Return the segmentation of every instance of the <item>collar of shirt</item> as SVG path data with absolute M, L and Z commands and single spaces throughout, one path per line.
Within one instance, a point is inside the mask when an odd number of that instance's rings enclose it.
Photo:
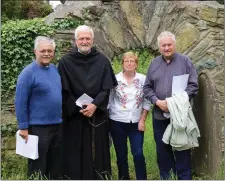
M 78 52 L 84 55 L 86 55 L 90 53 L 92 51 L 90 50 L 87 54 L 83 54 L 78 48 Z
M 128 85 L 126 80 L 123 75 L 123 72 L 121 72 L 117 74 L 117 81 L 120 81 L 125 84 Z M 139 79 L 139 72 L 138 74 L 135 70 L 135 76 L 132 81 L 133 83 L 134 80 Z
M 172 56 L 170 62 L 170 63 L 177 57 L 177 53 L 175 52 Z M 161 56 L 162 60 L 166 62 L 166 60 L 162 54 Z
M 43 65 L 39 64 L 37 60 L 35 60 L 37 59 L 33 60 L 36 64 L 37 66 L 43 69 L 48 69 L 50 65 L 50 63 L 47 65 Z

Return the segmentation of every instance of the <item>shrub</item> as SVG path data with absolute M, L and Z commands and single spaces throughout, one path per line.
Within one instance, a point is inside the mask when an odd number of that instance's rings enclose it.
M 33 50 L 35 37 L 39 35 L 50 36 L 50 37 L 54 35 L 54 29 L 44 23 L 44 19 L 34 19 L 32 20 L 10 21 L 6 22 L 8 23 L 3 24 L 1 33 L 2 35 L 1 41 L 2 47 L 2 60 L 1 64 L 2 76 L 2 97 L 4 102 L 4 98 L 8 97 L 11 92 L 15 90 L 16 82 L 18 75 L 25 66 L 30 63 L 34 57 Z

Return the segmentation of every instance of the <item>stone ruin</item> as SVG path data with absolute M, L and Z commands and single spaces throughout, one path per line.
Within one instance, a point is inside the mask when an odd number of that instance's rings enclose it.
M 95 34 L 95 44 L 99 50 L 103 52 L 110 58 L 127 50 L 131 49 L 148 47 L 152 53 L 157 54 L 157 41 L 156 39 L 160 32 L 167 30 L 171 31 L 176 35 L 177 43 L 177 51 L 187 55 L 191 58 L 198 72 L 199 86 L 199 94 L 194 100 L 194 110 L 197 122 L 200 128 L 201 136 L 199 140 L 200 146 L 192 151 L 193 161 L 192 159 L 193 167 L 197 175 L 205 174 L 214 177 L 223 166 L 224 146 L 224 6 L 214 1 L 103 1 L 66 1 L 65 3 L 56 7 L 56 11 L 51 14 L 47 17 L 46 22 L 50 24 L 55 19 L 61 19 L 70 14 L 80 19 L 84 20 L 87 25 L 93 27 Z M 69 42 L 73 41 L 73 30 L 57 31 L 56 38 Z

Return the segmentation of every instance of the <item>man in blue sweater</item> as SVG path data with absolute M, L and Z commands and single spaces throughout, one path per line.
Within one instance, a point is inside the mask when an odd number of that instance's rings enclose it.
M 16 89 L 15 105 L 16 107 L 16 114 L 18 122 L 20 136 L 25 139 L 26 143 L 28 140 L 28 134 L 37 135 L 39 139 L 38 147 L 39 157 L 37 160 L 28 159 L 28 174 L 31 179 L 38 176 L 38 179 L 44 178 L 53 179 L 59 179 L 60 174 L 61 160 L 61 125 L 62 121 L 61 114 L 62 105 L 61 84 L 61 80 L 56 67 L 49 62 L 54 58 L 55 44 L 54 40 L 47 37 L 39 36 L 35 40 L 34 51 L 36 58 L 34 61 L 23 69 L 18 78 Z

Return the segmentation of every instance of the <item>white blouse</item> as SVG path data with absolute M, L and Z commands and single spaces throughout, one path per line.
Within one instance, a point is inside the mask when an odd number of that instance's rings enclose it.
M 130 123 L 130 122 L 134 123 L 139 122 L 142 112 L 143 108 L 144 109 L 149 111 L 151 102 L 143 98 L 143 87 L 145 80 L 146 76 L 142 74 L 136 72 L 134 79 L 133 79 L 131 84 L 129 86 L 123 75 L 123 72 L 121 72 L 116 75 L 117 82 L 118 80 L 118 84 L 116 87 L 111 90 L 110 94 L 108 107 L 109 109 L 109 118 L 113 120 L 126 123 Z

